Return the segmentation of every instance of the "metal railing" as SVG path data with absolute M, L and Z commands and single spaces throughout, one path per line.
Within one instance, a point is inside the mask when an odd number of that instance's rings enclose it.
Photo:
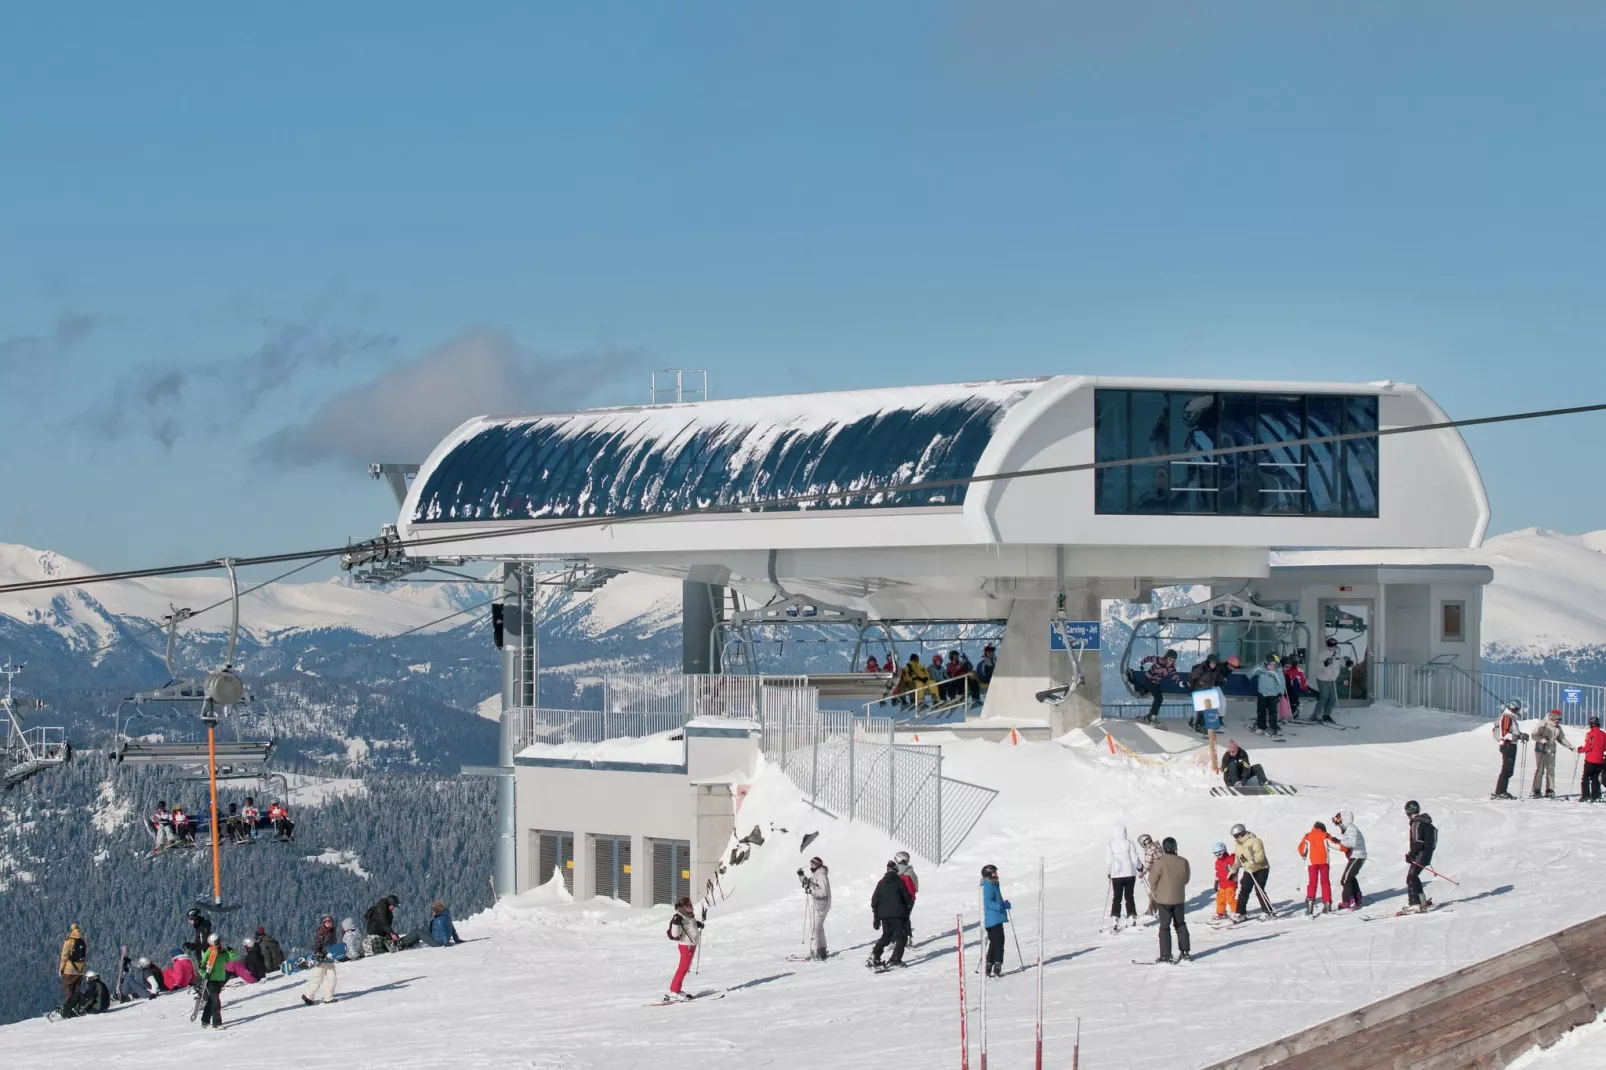
M 681 729 L 687 719 L 683 713 L 658 711 L 646 712 L 516 708 L 509 711 L 513 719 L 513 748 L 515 753 L 532 744 L 553 744 L 577 742 L 592 743 L 624 738 L 637 738 Z
M 718 674 L 694 675 L 649 673 L 608 675 L 603 678 L 603 709 L 612 712 L 678 712 L 690 717 L 706 716 L 757 719 L 761 714 L 761 692 L 767 688 L 798 688 L 806 686 L 807 678 L 799 675 L 779 676 L 726 675 Z
M 1419 706 L 1493 719 L 1509 700 L 1521 703 L 1525 717 L 1541 716 L 1554 708 L 1562 711 L 1564 725 L 1584 725 L 1590 716 L 1606 716 L 1606 686 L 1466 669 L 1444 659 L 1421 664 L 1381 661 L 1374 665 L 1374 694 L 1377 701 L 1404 706 Z
M 873 716 L 875 710 L 891 710 L 893 719 L 900 724 L 937 723 L 957 712 L 963 712 L 963 719 L 968 719 L 971 709 L 979 709 L 985 697 L 973 672 L 961 676 L 921 685 L 909 691 L 897 691 L 895 681 L 889 685 L 889 691 L 884 697 L 864 703 L 862 707 L 866 716 Z

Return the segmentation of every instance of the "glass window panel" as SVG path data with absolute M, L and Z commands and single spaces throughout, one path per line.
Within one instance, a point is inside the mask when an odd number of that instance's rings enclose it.
M 1304 446 L 1279 446 L 1253 455 L 1259 481 L 1259 512 L 1265 514 L 1304 514 Z M 1256 434 L 1260 443 L 1279 443 L 1300 440 L 1304 435 L 1304 396 L 1261 395 L 1257 399 Z M 1243 511 L 1251 511 L 1245 501 Z
M 1220 505 L 1217 510 L 1224 514 L 1259 514 L 1261 481 L 1256 452 L 1242 452 L 1221 456 L 1218 471 Z M 1256 419 L 1256 397 L 1250 394 L 1225 394 L 1220 400 L 1219 446 L 1226 447 L 1253 445 L 1259 441 Z
M 1120 460 L 1129 456 L 1129 391 L 1097 390 L 1095 394 L 1095 460 Z M 1095 470 L 1095 490 L 1096 512 L 1122 514 L 1130 511 L 1129 485 L 1131 472 L 1128 467 Z
M 1378 439 L 1353 439 L 1344 443 L 1343 515 L 1354 517 L 1374 517 L 1378 515 Z M 1353 397 L 1345 399 L 1345 432 L 1378 430 L 1378 399 L 1374 397 Z
M 1214 394 L 1168 393 L 1169 429 L 1168 453 L 1191 453 L 1214 448 L 1217 431 L 1217 400 Z M 1169 462 L 1172 512 L 1181 514 L 1214 513 L 1217 509 L 1217 458 L 1208 455 Z
M 1306 473 L 1308 498 L 1307 511 L 1314 515 L 1336 515 L 1341 507 L 1341 443 L 1312 444 L 1306 448 Z M 1328 395 L 1312 395 L 1307 398 L 1307 436 L 1312 437 L 1339 434 L 1343 426 L 1344 398 Z

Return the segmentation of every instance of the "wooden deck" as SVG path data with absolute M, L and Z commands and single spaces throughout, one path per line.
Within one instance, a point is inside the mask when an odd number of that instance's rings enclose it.
M 1449 1070 L 1502 1067 L 1536 1044 L 1548 1046 L 1571 1028 L 1594 1020 L 1606 1004 L 1606 917 L 1599 917 L 1207 1068 L 1211 1070 Z

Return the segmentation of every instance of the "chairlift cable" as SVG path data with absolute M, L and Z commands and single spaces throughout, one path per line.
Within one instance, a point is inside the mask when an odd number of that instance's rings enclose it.
M 932 480 L 861 490 L 814 492 L 738 503 L 623 516 L 605 516 L 410 539 L 396 544 L 404 551 L 525 535 L 761 511 L 774 508 L 812 504 L 861 495 L 868 491 L 888 495 L 956 488 L 985 483 L 1255 453 L 1306 446 L 1491 425 L 1606 411 L 1606 402 L 1310 437 L 1269 443 L 1214 447 L 1153 456 L 1093 461 Z M 100 583 L 212 571 L 222 567 L 219 558 L 202 562 L 45 579 L 0 585 L 0 594 L 70 587 L 84 587 Z M 345 553 L 347 546 L 232 558 L 237 568 L 318 559 Z

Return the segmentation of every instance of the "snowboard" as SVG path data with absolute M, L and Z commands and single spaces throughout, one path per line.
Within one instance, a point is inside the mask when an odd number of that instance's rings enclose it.
M 1217 785 L 1210 788 L 1210 795 L 1219 797 L 1234 795 L 1240 796 L 1295 795 L 1299 792 L 1293 785 L 1274 783 L 1256 786 L 1237 786 Z
M 649 1007 L 661 1007 L 688 1003 L 706 999 L 710 1000 L 723 998 L 726 994 L 725 990 L 709 989 L 696 993 L 687 993 L 680 997 L 665 999 L 643 1005 Z

